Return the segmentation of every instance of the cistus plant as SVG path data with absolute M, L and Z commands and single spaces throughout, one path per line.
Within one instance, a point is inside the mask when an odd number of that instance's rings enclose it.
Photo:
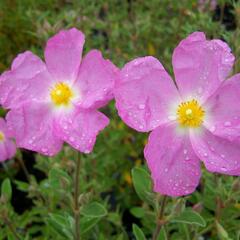
M 237 152 L 236 145 L 238 132 L 237 121 L 233 116 L 238 115 L 238 84 L 239 60 L 240 30 L 239 26 L 240 6 L 238 2 L 229 0 L 213 1 L 126 0 L 120 1 L 105 0 L 79 1 L 50 0 L 42 1 L 26 0 L 22 1 L 2 0 L 0 4 L 0 46 L 1 102 L 0 116 L 6 119 L 8 128 L 4 139 L 15 140 L 18 149 L 15 155 L 8 155 L 9 160 L 0 163 L 1 194 L 0 199 L 0 239 L 73 240 L 145 240 L 149 239 L 168 240 L 221 240 L 240 239 L 240 180 L 237 176 Z M 212 145 L 211 133 L 217 140 L 227 138 L 220 144 Z M 120 93 L 123 99 L 119 100 L 117 95 L 119 84 L 126 89 Z M 112 94 L 115 90 L 119 117 Z M 170 112 L 162 111 L 167 105 L 171 105 Z M 127 80 L 139 77 L 134 83 Z M 150 136 L 144 131 L 150 127 Z M 133 101 L 150 98 L 145 102 Z M 116 66 L 103 58 L 112 60 Z M 133 121 L 128 121 L 125 117 L 131 117 Z M 90 118 L 90 112 L 97 117 Z M 107 83 L 102 88 L 99 83 Z M 208 70 L 207 79 L 203 76 Z M 125 96 L 130 102 L 126 105 Z M 175 52 L 178 60 L 174 62 Z M 124 72 L 130 76 L 123 76 Z M 198 62 L 200 56 L 203 60 Z M 223 107 L 224 111 L 218 112 Z
M 157 59 L 150 57 L 138 58 L 125 65 L 116 84 L 115 93 L 116 105 L 120 116 L 128 125 L 140 132 L 152 131 L 145 149 L 144 154 L 154 182 L 154 191 L 173 197 L 186 195 L 192 193 L 199 184 L 200 175 L 200 159 L 204 162 L 207 169 L 212 172 L 240 176 L 240 165 L 239 130 L 238 125 L 240 109 L 237 101 L 240 91 L 240 79 L 238 74 L 227 80 L 235 59 L 226 43 L 216 39 L 208 41 L 203 32 L 195 32 L 180 42 L 173 54 L 173 66 L 175 77 L 175 83 L 170 77 L 162 65 Z
M 28 51 L 18 55 L 12 64 L 11 69 L 2 74 L 0 80 L 0 101 L 2 106 L 9 110 L 6 117 L 9 132 L 11 137 L 15 138 L 18 147 L 30 150 L 49 156 L 54 156 L 60 151 L 64 142 L 69 143 L 72 147 L 78 151 L 76 162 L 75 171 L 73 203 L 73 209 L 75 224 L 72 236 L 76 239 L 80 239 L 80 224 L 79 217 L 80 213 L 79 192 L 80 152 L 85 153 L 90 153 L 93 149 L 96 139 L 97 134 L 108 125 L 109 119 L 97 109 L 107 104 L 113 97 L 113 89 L 115 78 L 118 78 L 118 69 L 108 60 L 103 59 L 101 53 L 96 50 L 91 50 L 82 60 L 82 52 L 85 39 L 83 33 L 74 28 L 67 30 L 63 30 L 48 40 L 45 52 L 46 65 L 40 58 Z M 1 134 L 2 142 L 4 139 L 4 133 Z M 12 156 L 12 149 L 8 154 Z M 8 147 L 9 142 L 3 145 Z

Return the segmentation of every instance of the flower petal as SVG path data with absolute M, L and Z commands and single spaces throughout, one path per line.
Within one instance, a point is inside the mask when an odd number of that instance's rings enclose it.
M 145 148 L 144 153 L 146 159 L 151 172 L 152 177 L 154 182 L 154 190 L 162 194 L 170 196 L 180 196 L 189 194 L 193 192 L 196 188 L 199 183 L 200 175 L 201 175 L 200 162 L 198 158 L 192 149 L 188 134 L 183 134 L 177 133 L 176 124 L 172 124 L 170 125 L 163 125 L 157 128 L 152 131 L 149 137 L 148 143 Z
M 145 132 L 152 130 L 161 124 L 169 121 L 168 117 L 171 112 L 173 106 L 180 101 L 178 92 L 172 80 L 161 64 L 156 58 L 150 57 L 144 57 L 142 58 L 138 58 L 126 64 L 122 70 L 120 75 L 120 79 L 116 82 L 115 92 L 116 106 L 120 116 L 126 124 L 138 131 Z
M 47 45 L 45 51 L 45 58 L 48 69 L 56 81 L 74 81 L 76 78 L 78 73 L 82 55 L 82 51 L 85 40 L 83 39 L 85 38 L 83 33 L 75 28 L 67 30 L 63 30 L 58 33 L 54 36 L 48 40 Z
M 82 101 L 80 101 L 79 106 L 83 108 L 98 108 L 104 106 L 109 100 L 113 99 L 113 92 L 114 82 L 118 75 L 119 70 L 109 60 L 105 60 L 102 56 L 101 52 L 96 50 L 91 50 L 83 59 L 82 63 L 80 67 L 78 78 L 75 84 L 77 85 L 80 90 L 82 97 Z
M 236 140 L 240 142 L 240 106 L 239 102 L 240 90 L 240 74 L 238 74 L 223 83 L 219 89 L 207 100 L 203 107 L 206 109 L 208 117 L 204 124 L 213 134 L 227 139 L 231 141 L 235 141 Z
M 240 145 L 235 142 L 231 142 L 223 138 L 214 135 L 206 129 L 203 129 L 200 134 L 195 134 L 191 131 L 190 138 L 193 148 L 195 152 L 198 156 L 204 163 L 207 169 L 212 172 L 216 172 L 231 175 L 240 175 Z
M 32 101 L 32 99 L 39 100 L 45 98 L 49 87 L 51 83 L 51 79 L 49 74 L 43 61 L 39 57 L 28 51 L 18 55 L 14 61 L 13 61 L 11 70 L 6 72 L 1 75 L 0 80 L 0 104 L 5 108 L 9 109 L 18 107 L 25 102 Z
M 232 68 L 234 62 L 234 58 L 228 45 L 220 40 L 212 40 L 210 41 L 206 40 L 204 33 L 198 32 L 194 32 L 185 39 L 181 41 L 174 51 L 173 58 L 173 65 L 175 77 L 177 83 L 181 94 L 183 98 L 196 98 L 203 102 L 218 88 L 222 81 L 226 79 Z
M 55 125 L 56 129 L 55 130 L 58 137 L 65 141 L 73 147 L 81 152 L 86 153 L 90 153 L 93 149 L 98 133 L 106 127 L 109 123 L 109 119 L 105 115 L 100 112 L 93 110 L 90 111 L 86 110 L 87 111 L 75 112 L 68 116 L 64 115 L 58 119 Z
M 59 152 L 62 146 L 62 141 L 57 138 L 54 133 L 53 124 L 53 117 L 49 107 L 47 104 L 41 104 L 34 102 L 30 104 L 24 104 L 21 108 L 15 109 L 9 111 L 6 118 L 9 130 L 11 132 L 11 136 L 16 139 L 17 146 L 23 148 L 34 151 L 38 152 L 45 155 L 52 156 Z
M 2 162 L 8 159 L 11 159 L 16 153 L 16 147 L 13 141 L 8 139 L 4 140 L 4 142 L 0 142 L 0 162 Z
M 4 161 L 11 158 L 15 155 L 16 151 L 16 147 L 13 141 L 9 139 L 9 135 L 6 122 L 5 121 L 3 118 L 0 118 L 0 133 L 1 131 L 4 135 L 4 141 L 0 141 L 0 162 Z

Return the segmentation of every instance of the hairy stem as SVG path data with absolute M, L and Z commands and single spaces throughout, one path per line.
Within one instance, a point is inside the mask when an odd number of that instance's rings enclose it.
M 79 223 L 80 219 L 79 206 L 78 200 L 79 196 L 79 181 L 80 169 L 81 161 L 80 154 L 78 151 L 77 155 L 76 164 L 75 175 L 74 192 L 74 209 L 75 227 L 75 240 L 80 240 L 80 232 Z
M 20 158 L 17 158 L 17 160 L 19 163 L 28 181 L 30 184 L 30 179 L 31 181 L 30 176 L 30 175 L 27 169 L 23 160 L 22 161 L 22 157 L 18 157 Z
M 157 217 L 156 229 L 155 230 L 152 237 L 152 240 L 157 240 L 157 238 L 160 232 L 162 227 L 164 224 L 163 217 L 164 219 L 164 212 L 167 200 L 167 196 L 165 194 L 162 198 L 160 210 Z

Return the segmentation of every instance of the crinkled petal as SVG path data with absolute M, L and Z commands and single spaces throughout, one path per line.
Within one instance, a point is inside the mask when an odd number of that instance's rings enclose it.
M 16 153 L 16 147 L 13 141 L 9 139 L 5 139 L 4 142 L 0 142 L 0 162 L 2 162 L 8 159 L 11 159 Z
M 11 136 L 16 139 L 17 146 L 23 148 L 34 151 L 38 152 L 45 155 L 52 156 L 59 152 L 62 146 L 62 141 L 57 138 L 54 133 L 53 118 L 52 112 L 47 104 L 42 104 L 33 102 L 30 104 L 24 104 L 21 108 L 15 109 L 9 111 L 6 118 L 9 130 L 11 132 Z
M 234 57 L 231 53 L 231 51 L 227 44 L 220 40 L 215 40 L 207 41 L 205 35 L 201 32 L 196 32 L 191 34 L 185 39 L 181 41 L 174 51 L 173 58 L 173 65 L 175 77 L 178 86 L 183 98 L 196 98 L 203 102 L 218 88 L 222 81 L 226 79 L 232 68 L 234 61 Z
M 212 172 L 216 172 L 224 174 L 233 175 L 240 175 L 240 145 L 236 142 L 231 142 L 225 139 L 218 136 L 213 135 L 208 129 L 203 128 L 201 132 L 197 134 L 192 132 L 191 131 L 190 137 L 193 148 L 195 152 L 198 156 L 204 163 L 207 169 Z
M 59 138 L 60 138 L 69 144 L 73 147 L 81 152 L 86 153 L 90 153 L 93 149 L 96 139 L 96 138 L 100 131 L 104 129 L 109 123 L 109 119 L 105 115 L 100 112 L 93 110 L 87 110 L 85 111 L 75 112 L 70 115 L 62 116 L 56 119 L 55 127 L 55 131 Z
M 120 79 L 116 82 L 115 91 L 116 106 L 120 116 L 126 124 L 138 131 L 146 132 L 151 130 L 164 123 L 168 122 L 173 110 L 175 112 L 175 105 L 180 102 L 179 95 L 177 90 L 172 80 L 161 64 L 156 58 L 150 57 L 145 57 L 141 58 L 138 58 L 126 64 L 122 70 L 120 75 Z
M 84 34 L 80 31 L 74 28 L 67 30 L 63 30 L 58 33 L 54 36 L 48 40 L 47 45 L 45 51 L 45 60 L 49 71 L 52 75 L 56 81 L 60 82 L 65 81 L 74 81 L 76 78 L 78 73 L 81 60 L 82 56 L 82 51 L 85 40 Z
M 206 108 L 207 118 L 204 124 L 213 134 L 227 139 L 231 141 L 240 141 L 240 106 L 239 102 L 240 90 L 240 74 L 238 74 L 223 83 L 219 89 L 207 100 L 203 107 Z
M 109 100 L 113 99 L 113 91 L 114 83 L 119 74 L 119 70 L 111 61 L 103 59 L 101 52 L 96 50 L 91 50 L 83 59 L 80 69 L 77 81 L 76 81 L 75 85 L 77 85 L 82 96 L 81 100 L 78 105 L 83 108 L 98 108 L 104 106 Z
M 38 100 L 42 100 L 46 97 L 48 89 L 51 84 L 51 78 L 44 63 L 39 57 L 28 51 L 18 55 L 14 61 L 13 61 L 11 70 L 6 72 L 1 75 L 0 80 L 0 104 L 5 108 L 9 109 L 18 107 L 25 102 L 32 101 L 33 99 Z
M 15 155 L 16 151 L 16 147 L 14 143 L 10 138 L 9 140 L 9 135 L 6 122 L 5 121 L 3 118 L 0 118 L 0 132 L 4 134 L 4 140 L 2 141 L 0 141 L 0 162 L 4 161 L 11 158 Z
M 194 152 L 191 145 L 188 134 L 184 134 L 178 133 L 176 124 L 172 124 L 170 125 L 163 125 L 153 130 L 150 134 L 149 139 L 144 151 L 144 154 L 154 182 L 154 191 L 158 192 L 165 195 L 172 196 L 180 196 L 189 194 L 193 192 L 196 188 L 198 186 L 201 173 L 200 162 L 198 158 Z

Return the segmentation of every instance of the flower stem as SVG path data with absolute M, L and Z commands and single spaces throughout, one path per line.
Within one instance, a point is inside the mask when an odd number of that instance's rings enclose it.
M 156 228 L 153 234 L 152 239 L 153 240 L 157 240 L 157 238 L 160 232 L 162 227 L 164 224 L 163 217 L 164 219 L 164 211 L 166 204 L 167 200 L 167 196 L 165 194 L 162 198 L 161 205 L 159 212 L 157 216 L 157 219 Z
M 78 200 L 79 196 L 79 179 L 80 171 L 81 159 L 79 151 L 77 154 L 75 174 L 74 193 L 74 209 L 75 227 L 75 240 L 80 240 L 80 228 L 79 223 L 80 219 L 79 206 Z
M 30 175 L 28 171 L 22 158 L 23 157 L 19 157 L 18 159 L 17 157 L 17 160 L 19 163 L 29 183 L 30 183 L 31 180 Z

